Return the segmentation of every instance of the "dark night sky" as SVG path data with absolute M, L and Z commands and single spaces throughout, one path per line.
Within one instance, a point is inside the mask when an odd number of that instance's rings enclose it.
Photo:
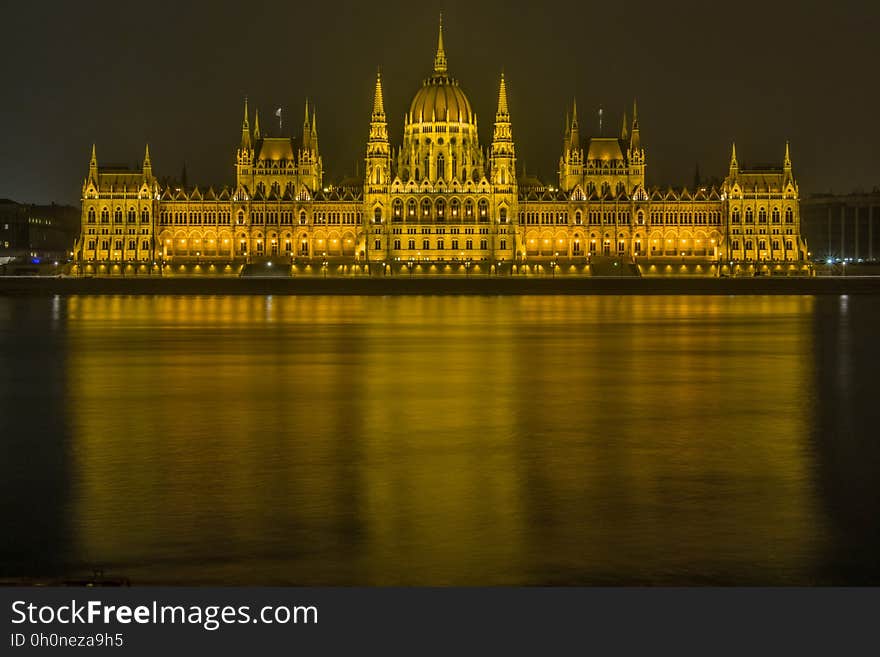
M 697 161 L 704 175 L 724 175 L 733 138 L 742 164 L 780 162 L 788 138 L 803 196 L 815 191 L 848 191 L 880 184 L 878 118 L 878 5 L 845 1 L 824 4 L 743 0 L 720 9 L 703 2 L 626 1 L 601 3 L 565 0 L 554 2 L 318 2 L 105 2 L 17 2 L 5 5 L 2 40 L 3 94 L 0 116 L 6 131 L 0 147 L 0 196 L 28 202 L 77 202 L 93 140 L 101 163 L 139 163 L 148 140 L 157 175 L 178 175 L 185 160 L 191 183 L 231 184 L 244 95 L 261 108 L 263 128 L 271 127 L 271 108 L 281 105 L 298 136 L 305 96 L 317 102 L 319 135 L 328 180 L 352 173 L 363 160 L 376 67 L 382 67 L 392 140 L 399 144 L 404 113 L 421 81 L 431 71 L 439 9 L 443 9 L 450 70 L 460 81 L 478 115 L 483 145 L 490 140 L 500 70 L 506 70 L 519 169 L 524 159 L 530 172 L 554 183 L 567 101 L 577 96 L 582 132 L 595 133 L 597 106 L 604 105 L 608 124 L 619 130 L 621 112 L 637 97 L 650 184 L 691 184 Z

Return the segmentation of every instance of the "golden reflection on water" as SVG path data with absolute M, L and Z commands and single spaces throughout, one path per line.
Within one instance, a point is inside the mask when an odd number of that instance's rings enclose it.
M 73 464 L 72 521 L 79 564 L 101 564 L 138 582 L 205 583 L 398 584 L 804 582 L 821 550 L 822 517 L 816 507 L 809 436 L 813 375 L 810 297 L 73 297 L 65 301 Z

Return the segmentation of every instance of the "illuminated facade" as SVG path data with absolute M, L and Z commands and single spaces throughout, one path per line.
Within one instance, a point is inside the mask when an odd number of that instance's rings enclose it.
M 501 77 L 491 143 L 485 152 L 480 145 L 477 117 L 457 80 L 449 75 L 441 24 L 433 70 L 416 94 L 405 117 L 403 139 L 395 149 L 389 137 L 381 77 L 377 75 L 363 179 L 332 186 L 324 180 L 315 112 L 306 107 L 301 139 L 263 135 L 256 112 L 252 121 L 245 101 L 234 187 L 219 190 L 160 185 L 154 176 L 148 148 L 140 171 L 99 169 L 94 148 L 82 195 L 82 234 L 75 250 L 79 274 L 121 274 L 128 270 L 168 273 L 230 273 L 256 266 L 290 267 L 293 273 L 395 274 L 400 273 L 594 273 L 606 260 L 622 271 L 647 273 L 673 264 L 716 274 L 759 270 L 796 271 L 807 258 L 806 245 L 800 234 L 799 194 L 786 144 L 782 167 L 741 169 L 733 146 L 728 174 L 720 186 L 661 190 L 646 186 L 646 159 L 636 106 L 617 137 L 581 137 L 576 104 L 567 118 L 557 184 L 549 185 L 516 173 L 516 150 L 504 76 Z

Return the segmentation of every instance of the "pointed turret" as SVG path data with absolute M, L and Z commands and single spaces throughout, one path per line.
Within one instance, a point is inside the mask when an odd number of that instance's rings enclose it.
M 571 148 L 576 149 L 580 148 L 579 126 L 578 124 L 576 99 L 573 100 L 572 117 L 570 132 L 570 142 Z
M 255 122 L 253 134 L 254 140 L 258 140 L 261 139 L 261 134 L 259 120 L 259 112 L 258 108 L 255 112 Z
M 246 149 L 248 150 L 252 148 L 252 142 L 248 114 L 248 102 L 247 97 L 245 97 L 244 104 L 244 113 L 242 127 L 241 149 Z
M 622 119 L 621 138 L 624 142 L 628 140 L 628 134 L 627 116 L 625 111 L 624 111 Z
M 790 155 L 790 150 L 789 143 L 787 140 L 785 147 L 784 164 L 783 165 L 785 170 L 790 170 L 792 166 Z
M 633 116 L 630 134 L 630 150 L 634 152 L 641 150 L 640 131 L 638 118 L 637 103 L 634 98 L 633 105 Z
M 96 154 L 96 148 L 93 142 L 90 161 L 89 166 L 89 179 L 97 183 L 98 168 Z
M 311 151 L 311 126 L 309 112 L 309 102 L 306 98 L 305 104 L 303 129 L 302 134 L 302 149 L 305 151 Z
M 383 122 L 385 118 L 384 101 L 380 70 L 377 69 L 377 73 L 374 96 L 373 113 L 374 122 L 379 116 Z
M 504 73 L 502 71 L 500 84 L 498 106 L 496 117 L 504 116 L 509 118 L 509 113 L 507 95 Z
M 143 162 L 143 174 L 145 178 L 152 178 L 152 168 L 150 155 L 148 143 L 145 148 L 145 154 Z
M 382 84 L 381 79 L 381 73 L 377 68 L 373 108 L 371 116 L 370 131 L 366 157 L 366 180 L 368 184 L 373 186 L 386 185 L 390 179 L 391 163 L 391 151 L 388 136 Z
M 733 174 L 738 171 L 738 165 L 736 153 L 736 149 L 735 142 L 732 143 L 732 148 L 730 162 L 729 166 L 731 174 Z
M 438 39 L 438 43 L 434 63 L 434 74 L 440 76 L 445 76 L 447 73 L 447 62 L 443 39 L 443 33 L 442 12 L 440 15 Z

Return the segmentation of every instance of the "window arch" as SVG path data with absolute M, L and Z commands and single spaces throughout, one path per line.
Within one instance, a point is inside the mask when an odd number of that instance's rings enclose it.
M 410 217 L 414 217 L 416 212 L 416 204 L 415 200 L 411 199 L 408 202 L 407 206 L 408 210 L 408 214 Z
M 445 179 L 445 159 L 442 153 L 437 156 L 437 160 L 436 165 L 437 165 L 436 176 L 439 179 Z
M 135 207 L 130 207 L 127 214 L 127 221 L 130 223 L 134 223 L 136 220 L 136 212 L 134 208 Z
M 402 200 L 398 198 L 393 201 L 393 215 L 395 219 L 400 218 L 402 215 L 403 209 L 403 205 Z
M 478 204 L 480 221 L 487 220 L 488 216 L 488 202 L 484 199 L 480 199 Z
M 732 219 L 733 223 L 739 223 L 740 221 L 740 212 L 739 208 L 734 208 L 732 214 Z
M 121 223 L 123 219 L 122 211 L 120 207 L 117 207 L 114 212 L 114 222 L 119 222 Z
M 422 218 L 426 218 L 430 217 L 431 205 L 431 201 L 427 198 L 422 201 Z
M 454 198 L 450 201 L 450 209 L 451 213 L 454 218 L 458 218 L 460 210 L 460 203 L 458 199 Z
M 148 208 L 143 208 L 141 214 L 141 222 L 145 224 L 150 222 L 150 214 Z
M 785 222 L 788 223 L 793 223 L 793 212 L 791 207 L 785 209 Z
M 745 222 L 748 223 L 754 223 L 754 218 L 753 211 L 751 207 L 747 207 L 745 213 Z
M 445 200 L 441 198 L 436 201 L 435 207 L 436 211 L 436 215 L 438 219 L 443 220 L 445 217 Z
M 758 215 L 759 223 L 766 223 L 767 221 L 767 213 L 766 208 L 762 207 L 759 210 Z
M 772 223 L 776 224 L 780 223 L 780 215 L 779 208 L 774 207 L 772 211 Z
M 499 209 L 499 214 L 498 219 L 499 223 L 506 223 L 507 221 L 507 209 L 503 207 Z
M 465 204 L 465 213 L 466 217 L 473 217 L 473 199 L 466 199 Z
M 95 223 L 96 221 L 96 214 L 94 208 L 89 208 L 88 213 L 88 223 Z

